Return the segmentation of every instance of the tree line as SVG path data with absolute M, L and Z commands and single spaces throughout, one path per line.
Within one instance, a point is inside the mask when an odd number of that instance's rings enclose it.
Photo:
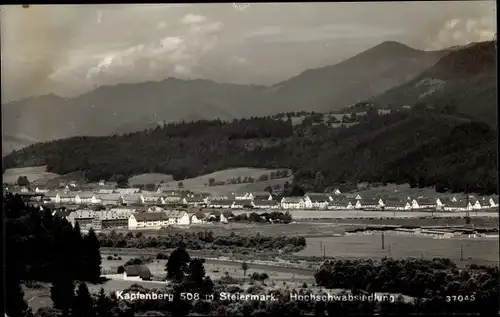
M 262 250 L 273 250 L 292 249 L 298 251 L 306 247 L 306 241 L 304 237 L 300 237 L 294 236 L 290 237 L 286 236 L 263 236 L 258 233 L 254 236 L 241 236 L 237 235 L 233 232 L 227 236 L 214 236 L 212 231 L 173 233 L 156 237 L 146 236 L 139 234 L 134 235 L 130 232 L 126 234 L 113 232 L 108 234 L 100 232 L 98 236 L 101 247 L 114 248 L 147 248 L 170 249 L 176 248 L 182 246 L 190 250 L 201 250 L 205 249 L 212 250 L 217 250 L 231 248 L 235 249 Z
M 438 191 L 473 191 L 484 194 L 497 192 L 496 179 L 496 133 L 487 124 L 465 121 L 452 115 L 416 111 L 399 112 L 384 116 L 372 115 L 365 121 L 351 127 L 333 129 L 323 126 L 293 127 L 290 122 L 266 118 L 245 119 L 228 122 L 213 120 L 170 124 L 151 130 L 119 136 L 101 137 L 78 137 L 36 144 L 10 154 L 4 158 L 3 167 L 7 168 L 40 165 L 47 165 L 48 171 L 63 174 L 78 170 L 84 171 L 88 180 L 108 179 L 116 175 L 130 176 L 143 173 L 160 173 L 171 174 L 177 180 L 198 176 L 224 169 L 237 167 L 290 168 L 299 182 L 312 183 L 317 173 L 322 172 L 328 186 L 346 182 L 380 182 L 408 183 L 418 187 L 435 186 Z
M 51 293 L 56 301 L 64 299 L 69 289 L 73 289 L 76 281 L 98 281 L 101 274 L 101 259 L 99 242 L 95 233 L 91 230 L 83 236 L 78 225 L 73 228 L 67 220 L 53 216 L 50 210 L 41 211 L 40 209 L 24 203 L 20 196 L 8 194 L 3 197 L 3 214 L 5 226 L 5 257 L 4 268 L 7 279 L 7 287 L 12 287 L 14 293 L 6 292 L 7 296 L 14 296 L 13 301 L 7 300 L 7 316 L 22 316 L 17 314 L 20 310 L 27 312 L 27 308 L 18 297 L 22 290 L 20 286 L 21 281 L 40 281 L 52 283 Z

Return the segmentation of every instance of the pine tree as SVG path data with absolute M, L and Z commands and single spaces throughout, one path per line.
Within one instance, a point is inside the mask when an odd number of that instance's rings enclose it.
M 31 310 L 28 305 L 24 298 L 24 293 L 21 287 L 21 281 L 19 272 L 13 267 L 8 267 L 4 266 L 5 272 L 5 293 L 5 311 L 6 315 L 10 317 L 19 316 L 32 316 Z
M 104 317 L 109 316 L 109 314 L 113 306 L 112 300 L 106 294 L 103 288 L 102 287 L 97 295 L 97 297 L 95 303 L 95 310 L 97 317 Z
M 100 251 L 100 244 L 98 239 L 93 229 L 91 228 L 88 233 L 83 239 L 83 245 L 82 249 L 83 253 L 82 268 L 85 275 L 83 276 L 84 280 L 89 281 L 95 281 L 100 277 L 101 273 L 101 265 L 102 261 Z
M 65 274 L 55 275 L 50 291 L 51 298 L 53 302 L 53 307 L 62 311 L 64 315 L 68 314 L 70 309 L 73 304 L 74 297 L 74 282 L 69 275 L 64 273 Z
M 74 269 L 75 275 L 75 279 L 80 280 L 85 276 L 84 267 L 82 267 L 82 258 L 83 238 L 79 224 L 80 223 L 76 222 L 73 231 L 73 243 L 72 241 L 73 246 L 72 250 L 74 250 L 72 253 L 73 258 L 72 261 L 72 266 Z
M 171 253 L 168 259 L 165 270 L 167 271 L 167 278 L 177 281 L 182 281 L 188 268 L 188 264 L 190 261 L 190 257 L 184 246 L 180 246 Z
M 90 317 L 95 316 L 95 310 L 93 305 L 94 303 L 87 286 L 84 282 L 81 282 L 77 290 L 76 295 L 74 302 L 72 306 L 72 317 Z

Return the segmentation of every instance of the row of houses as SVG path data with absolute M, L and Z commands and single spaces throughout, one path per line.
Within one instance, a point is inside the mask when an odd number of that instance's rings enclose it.
M 202 206 L 207 204 L 207 198 L 200 195 L 188 195 L 184 196 L 180 195 L 169 195 L 153 192 L 131 193 L 101 193 L 65 191 L 67 192 L 48 192 L 44 194 L 44 201 L 59 204 L 93 205 L 115 206 L 130 205 L 136 205 L 159 204 L 163 205 L 168 204 L 179 204 L 196 206 Z
M 121 208 L 98 211 L 92 210 L 77 210 L 73 211 L 61 210 L 54 211 L 53 214 L 67 219 L 74 227 L 77 222 L 82 229 L 87 230 L 90 228 L 97 230 L 114 229 L 122 228 L 131 230 L 146 229 L 159 229 L 170 226 L 188 226 L 194 224 L 202 224 L 211 221 L 217 221 L 227 223 L 228 220 L 223 213 L 217 212 L 208 213 L 196 212 L 188 212 L 184 210 L 164 210 L 160 208 L 150 208 L 145 211 L 135 209 Z
M 154 192 L 142 191 L 137 188 L 126 188 L 124 189 L 114 189 L 112 193 L 76 191 L 48 192 L 40 194 L 44 201 L 57 204 L 79 205 L 128 206 L 155 205 L 185 205 L 195 207 L 202 207 L 226 209 L 251 209 L 316 210 L 368 209 L 385 210 L 415 210 L 430 209 L 448 211 L 460 211 L 498 208 L 498 197 L 484 197 L 477 199 L 473 196 L 469 199 L 445 198 L 437 198 L 433 199 L 424 197 L 400 199 L 390 197 L 372 198 L 364 198 L 359 195 L 348 197 L 341 194 L 339 190 L 335 190 L 332 194 L 308 193 L 299 197 L 286 197 L 280 198 L 267 192 L 247 193 L 233 193 L 228 196 L 216 196 L 208 197 L 200 194 L 182 193 L 174 191 L 168 192 Z
M 330 209 L 334 210 L 351 209 L 406 210 L 414 210 L 431 209 L 447 211 L 461 211 L 494 208 L 498 207 L 498 197 L 491 197 L 479 199 L 472 198 L 467 200 L 459 200 L 454 197 L 450 198 L 438 198 L 434 199 L 421 197 L 412 200 L 409 196 L 405 201 L 404 199 L 384 198 L 372 198 L 364 199 L 358 195 L 352 199 L 345 196 L 333 196 L 317 194 L 307 194 L 303 197 L 283 197 L 280 203 L 282 209 Z

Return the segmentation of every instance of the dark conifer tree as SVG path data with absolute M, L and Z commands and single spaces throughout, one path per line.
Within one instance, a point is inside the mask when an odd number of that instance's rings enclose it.
M 178 282 L 182 281 L 185 275 L 188 270 L 188 266 L 190 259 L 190 257 L 183 244 L 181 246 L 174 250 L 170 255 L 166 264 L 167 278 Z
M 96 315 L 95 312 L 93 300 L 88 289 L 87 285 L 83 282 L 81 282 L 78 287 L 72 308 L 71 313 L 71 317 L 92 317 Z
M 109 316 L 110 312 L 113 307 L 113 302 L 111 298 L 107 296 L 103 288 L 101 288 L 99 292 L 95 301 L 95 312 L 97 317 L 105 317 Z
M 84 274 L 83 278 L 87 281 L 96 281 L 100 277 L 101 273 L 101 265 L 102 261 L 100 251 L 100 243 L 93 229 L 91 228 L 88 233 L 83 239 L 83 245 L 82 250 L 83 252 L 82 267 Z
M 55 274 L 50 291 L 51 297 L 53 303 L 53 307 L 62 311 L 64 315 L 68 315 L 73 303 L 75 295 L 74 292 L 74 282 L 68 274 L 64 274 L 65 270 L 63 270 L 61 274 Z
M 9 317 L 20 316 L 33 316 L 31 310 L 28 306 L 27 302 L 24 298 L 24 293 L 21 287 L 21 282 L 19 269 L 10 265 L 8 266 L 4 265 L 5 273 L 5 312 Z

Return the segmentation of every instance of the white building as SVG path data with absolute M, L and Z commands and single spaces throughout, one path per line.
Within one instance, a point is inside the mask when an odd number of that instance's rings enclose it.
M 235 201 L 236 200 L 253 200 L 254 198 L 253 194 L 248 192 L 246 193 L 233 193 Z
M 119 188 L 115 189 L 115 192 L 120 194 L 123 195 L 139 193 L 141 191 L 140 188 Z
M 281 208 L 284 209 L 304 209 L 306 208 L 305 203 L 305 199 L 304 201 L 303 197 L 283 197 L 281 201 Z
M 130 230 L 143 229 L 158 229 L 172 225 L 190 225 L 190 217 L 186 211 L 165 211 L 163 212 L 151 212 L 135 213 L 130 216 L 128 220 L 128 226 Z
M 144 280 L 151 280 L 152 274 L 148 267 L 145 265 L 128 265 L 124 267 L 123 278 L 125 280 L 139 281 Z
M 207 218 L 205 214 L 201 213 L 192 213 L 194 214 L 190 214 L 190 223 L 193 224 L 202 224 L 206 223 L 206 218 Z
M 119 201 L 121 205 L 125 205 L 142 204 L 141 196 L 139 194 L 133 193 L 131 194 L 124 194 L 120 197 Z
M 55 202 L 57 203 L 76 204 L 76 193 L 68 192 L 64 193 L 58 193 L 55 198 Z
M 146 193 L 144 192 L 140 194 L 140 202 L 144 204 L 165 204 L 165 201 L 162 196 L 164 195 L 160 194 L 159 194 L 155 192 L 150 192 Z
M 279 209 L 280 206 L 278 202 L 273 200 L 253 200 L 252 203 L 253 208 L 258 209 Z
M 222 199 L 218 200 L 213 200 L 209 201 L 208 207 L 211 208 L 223 208 L 227 209 L 232 207 L 233 205 L 234 200 Z
M 240 199 L 233 201 L 233 204 L 231 205 L 231 209 L 238 209 L 251 208 L 253 207 L 252 202 L 252 200 L 245 200 Z
M 47 193 L 48 191 L 48 189 L 44 189 L 37 187 L 35 189 L 36 194 L 37 193 Z
M 111 193 L 113 194 L 102 194 L 98 193 L 96 198 L 99 199 L 101 204 L 107 206 L 115 206 L 120 205 L 121 201 L 121 194 Z
M 329 204 L 333 199 L 330 195 L 320 194 L 316 194 L 310 193 L 312 194 L 306 194 L 304 197 L 305 208 L 308 209 L 326 209 Z
M 75 200 L 76 204 L 97 204 L 101 203 L 101 200 L 97 198 L 97 197 L 94 193 L 90 192 L 80 192 L 75 196 Z

